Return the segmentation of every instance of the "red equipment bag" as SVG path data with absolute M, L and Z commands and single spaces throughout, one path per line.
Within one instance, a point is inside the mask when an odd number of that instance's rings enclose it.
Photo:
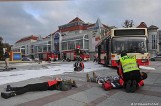
M 83 62 L 79 63 L 81 64 L 81 68 L 84 69 L 84 63 Z
M 106 81 L 106 82 L 102 84 L 103 89 L 105 90 L 109 90 L 113 88 L 113 86 L 112 86 L 110 81 Z
M 138 84 L 139 87 L 144 86 L 144 81 L 142 79 Z
M 120 78 L 119 82 L 122 87 L 124 85 L 124 81 Z

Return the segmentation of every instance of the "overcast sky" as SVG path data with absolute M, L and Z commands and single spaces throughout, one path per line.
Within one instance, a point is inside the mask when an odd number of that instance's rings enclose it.
M 58 26 L 63 25 L 69 22 L 76 17 L 78 17 L 84 21 L 86 22 L 95 23 L 98 17 L 99 19 L 100 17 L 101 22 L 106 25 L 120 27 L 126 19 L 131 20 L 133 20 L 135 25 L 139 25 L 141 21 L 146 22 L 147 26 L 153 25 L 158 26 L 160 30 L 161 28 L 161 1 L 159 0 L 64 0 L 60 1 L 56 0 L 58 1 L 24 1 L 4 2 L 0 2 L 0 36 L 3 37 L 4 41 L 10 44 L 13 44 L 21 38 L 26 36 L 33 35 L 40 35 L 44 37 L 54 32 L 58 29 Z

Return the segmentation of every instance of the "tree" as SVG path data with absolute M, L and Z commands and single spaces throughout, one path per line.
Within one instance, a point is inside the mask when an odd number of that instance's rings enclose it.
M 1 41 L 2 43 L 3 39 L 0 35 L 0 43 Z
M 122 26 L 125 28 L 130 28 L 134 26 L 134 24 L 133 20 L 125 20 L 125 21 Z
M 0 61 L 1 59 L 2 58 L 4 53 L 3 52 L 3 48 L 7 48 L 10 52 L 11 48 L 11 45 L 7 43 L 3 43 L 3 39 L 0 35 Z

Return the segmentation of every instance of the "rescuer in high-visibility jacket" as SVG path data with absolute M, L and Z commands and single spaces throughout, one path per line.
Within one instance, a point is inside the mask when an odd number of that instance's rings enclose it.
M 119 76 L 123 79 L 124 83 L 124 87 L 127 93 L 128 92 L 135 92 L 136 89 L 144 85 L 144 81 L 143 80 L 147 78 L 147 74 L 144 72 L 140 72 L 139 65 L 138 67 L 137 61 L 135 56 L 129 56 L 125 53 L 121 53 L 121 56 L 119 64 L 121 64 L 118 67 L 118 72 Z

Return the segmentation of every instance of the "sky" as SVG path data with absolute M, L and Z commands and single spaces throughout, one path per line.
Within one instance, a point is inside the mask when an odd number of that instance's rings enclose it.
M 140 22 L 144 22 L 149 26 L 154 25 L 160 28 L 161 30 L 161 1 L 159 0 L 59 0 L 51 0 L 47 1 L 1 1 L 0 4 L 0 36 L 3 37 L 5 43 L 13 44 L 20 39 L 27 36 L 33 35 L 40 36 L 44 37 L 54 32 L 59 28 L 57 27 L 66 24 L 75 18 L 78 17 L 84 21 L 85 22 L 94 23 L 97 21 L 98 17 L 104 25 L 111 26 L 122 27 L 123 24 L 125 20 L 133 20 L 135 26 L 139 26 Z
M 57 64 L 53 65 L 54 64 L 50 65 L 45 65 L 45 63 L 42 63 L 43 66 L 46 66 L 40 69 L 34 70 L 35 69 L 30 70 L 31 65 L 33 68 L 35 64 L 38 64 L 36 63 L 19 63 L 12 65 L 14 64 L 10 64 L 10 66 L 14 67 L 23 66 L 27 66 L 30 68 L 24 69 L 17 69 L 10 71 L 8 71 L 0 72 L 0 85 L 7 84 L 11 83 L 16 82 L 27 80 L 33 78 L 38 78 L 44 76 L 49 76 L 61 74 L 67 74 L 72 73 L 74 72 L 73 67 L 74 69 L 73 64 L 75 63 L 71 62 L 69 64 L 65 63 L 58 64 L 61 62 L 53 62 Z M 94 63 L 91 61 L 87 62 L 84 62 L 84 65 L 85 67 L 83 71 L 77 72 L 78 73 L 88 73 L 93 71 L 106 70 L 111 70 L 110 68 L 106 67 L 102 67 L 102 65 L 95 63 Z M 144 66 L 140 66 L 141 69 L 148 70 L 155 70 L 155 68 L 151 67 Z M 110 74 L 112 75 L 116 75 L 116 73 L 114 74 Z M 99 75 L 98 73 L 97 75 Z

